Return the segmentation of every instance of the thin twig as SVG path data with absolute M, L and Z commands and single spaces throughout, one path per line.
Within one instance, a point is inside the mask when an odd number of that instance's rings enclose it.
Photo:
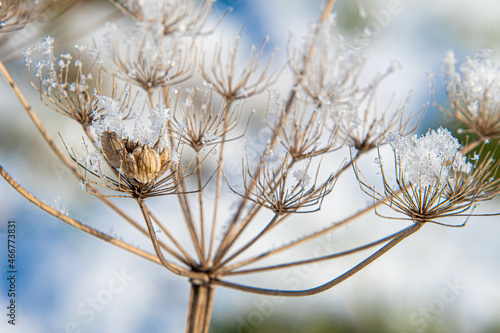
M 217 285 L 232 289 L 250 293 L 263 295 L 276 296 L 299 297 L 313 295 L 320 293 L 332 288 L 351 277 L 369 265 L 403 240 L 419 230 L 424 225 L 419 223 L 411 226 L 406 229 L 397 237 L 367 258 L 343 274 L 332 280 L 320 286 L 305 290 L 277 290 L 254 287 L 234 283 L 218 279 L 214 279 L 210 282 Z
M 295 266 L 303 265 L 336 258 L 355 253 L 369 248 L 378 245 L 396 237 L 402 233 L 403 233 L 407 230 L 405 229 L 391 235 L 370 243 L 348 250 L 337 253 L 309 259 L 269 266 L 236 271 L 228 271 L 222 275 L 237 275 L 267 271 L 271 270 L 287 268 Z
M 189 271 L 173 263 L 168 261 L 164 256 L 160 247 L 149 215 L 146 207 L 142 199 L 136 199 L 145 220 L 155 252 L 161 263 L 166 269 L 177 275 L 187 277 L 194 279 L 200 279 L 203 281 L 208 281 L 206 274 L 197 272 Z
M 41 201 L 25 189 L 10 176 L 4 168 L 0 164 L 0 174 L 10 186 L 11 186 L 19 193 L 30 202 L 49 214 L 68 224 L 69 225 L 100 239 L 110 243 L 142 257 L 155 263 L 161 264 L 160 260 L 153 255 L 147 252 L 99 231 L 72 218 L 66 215 L 65 215 Z

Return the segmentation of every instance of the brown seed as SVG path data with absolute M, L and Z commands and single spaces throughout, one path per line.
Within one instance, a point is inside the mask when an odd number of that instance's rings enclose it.
M 121 165 L 123 159 L 126 154 L 126 149 L 125 145 L 120 137 L 114 132 L 104 131 L 101 135 L 101 144 L 104 156 L 109 164 L 113 167 L 119 169 Z
M 134 179 L 138 171 L 137 165 L 135 159 L 132 154 L 128 153 L 125 157 L 122 163 L 121 168 L 123 173 L 127 179 Z
M 161 169 L 164 169 L 167 165 L 169 166 L 171 165 L 171 161 L 169 159 L 169 150 L 166 146 L 166 148 L 164 148 L 160 155 L 161 165 Z
M 141 185 L 148 184 L 154 181 L 166 171 L 172 164 L 169 158 L 169 152 L 168 148 L 163 149 L 160 155 L 155 148 L 151 148 L 147 145 L 140 146 L 138 142 L 133 142 L 130 138 L 124 139 L 120 138 L 115 132 L 106 131 L 101 134 L 101 141 L 102 149 L 106 159 L 111 166 L 120 172 L 130 181 L 136 185 Z
M 148 183 L 155 180 L 159 173 L 161 164 L 159 155 L 156 151 L 152 149 L 145 145 L 139 154 L 136 154 L 137 148 L 134 152 L 138 168 L 138 173 L 136 177 L 137 180 L 142 183 Z

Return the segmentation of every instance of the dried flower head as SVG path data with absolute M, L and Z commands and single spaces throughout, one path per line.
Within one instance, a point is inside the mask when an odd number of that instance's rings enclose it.
M 200 2 L 192 0 L 165 0 L 161 1 L 153 0 L 144 0 L 140 1 L 130 0 L 114 0 L 117 5 L 122 9 L 135 16 L 138 22 L 149 30 L 160 33 L 163 35 L 178 34 L 191 36 L 211 33 L 215 27 L 204 31 L 205 26 L 213 12 L 213 4 L 216 0 L 203 0 Z
M 327 106 L 318 107 L 297 99 L 291 106 L 291 110 L 287 113 L 283 109 L 287 106 L 280 102 L 268 103 L 267 113 L 268 123 L 280 143 L 295 160 L 299 160 L 312 157 L 331 152 L 341 147 L 341 143 L 339 143 L 339 129 L 340 119 L 332 117 L 330 108 Z M 285 126 L 280 126 L 286 120 Z
M 173 111 L 172 120 L 168 122 L 168 127 L 171 133 L 176 135 L 182 143 L 189 144 L 195 151 L 199 151 L 207 146 L 216 144 L 223 141 L 227 142 L 235 138 L 228 138 L 228 134 L 237 127 L 240 122 L 241 116 L 243 109 L 242 104 L 229 107 L 222 102 L 217 105 L 213 97 L 213 91 L 210 89 L 198 90 L 200 89 L 191 89 L 188 93 L 184 101 L 180 101 L 180 93 L 176 89 L 174 92 L 171 104 Z
M 133 82 L 147 91 L 151 91 L 161 86 L 167 85 L 174 85 L 186 80 L 192 76 L 195 65 L 196 48 L 194 42 L 173 41 L 165 36 L 155 34 L 148 30 L 139 27 L 131 33 L 124 33 L 114 24 L 107 24 L 107 31 L 105 37 L 105 47 L 110 57 L 116 66 L 119 77 L 124 80 Z
M 103 186 L 136 198 L 142 198 L 173 193 L 177 188 L 181 179 L 188 176 L 179 166 L 177 152 L 171 150 L 167 147 L 165 131 L 166 125 L 170 116 L 168 108 L 160 107 L 151 109 L 149 119 L 150 124 L 149 128 L 144 127 L 145 118 L 139 113 L 129 117 L 130 112 L 122 109 L 117 101 L 107 96 L 97 96 L 100 111 L 95 113 L 93 122 L 90 130 L 96 141 L 95 150 L 89 149 L 88 155 L 77 162 L 86 172 L 100 179 L 103 182 L 96 182 L 87 177 L 85 182 Z M 128 136 L 125 119 L 133 120 L 133 134 Z M 115 177 L 108 177 L 103 170 L 103 161 L 111 168 Z
M 324 22 L 312 25 L 304 43 L 294 47 L 291 40 L 289 44 L 289 64 L 301 90 L 314 101 L 319 104 L 332 104 L 339 108 L 357 94 L 363 92 L 366 88 L 360 86 L 359 79 L 364 67 L 367 58 L 366 45 L 348 45 L 342 36 L 333 36 L 335 25 L 334 15 L 330 15 L 328 19 Z
M 104 131 L 101 135 L 101 144 L 104 157 L 110 166 L 117 170 L 121 170 L 128 181 L 137 186 L 147 185 L 153 183 L 169 169 L 173 162 L 169 158 L 169 151 L 168 147 L 164 147 L 161 151 L 149 147 L 147 144 L 141 145 L 137 142 L 132 142 L 130 138 L 124 139 L 120 138 L 115 132 Z
M 322 181 L 318 180 L 320 164 L 317 167 L 314 178 L 309 175 L 311 167 L 311 159 L 307 159 L 299 163 L 288 153 L 282 154 L 273 150 L 268 146 L 260 158 L 260 170 L 256 175 L 251 172 L 251 167 L 247 157 L 247 162 L 243 170 L 243 184 L 245 193 L 241 194 L 234 192 L 257 204 L 265 207 L 271 210 L 278 215 L 293 213 L 304 213 L 313 212 L 319 210 L 323 201 L 324 197 L 331 193 L 335 184 L 337 177 L 335 173 L 331 174 L 326 180 Z
M 97 101 L 92 91 L 94 89 L 100 90 L 100 72 L 98 68 L 100 61 L 100 52 L 92 48 L 82 45 L 74 45 L 79 54 L 74 58 L 70 53 L 62 53 L 57 57 L 54 53 L 54 38 L 47 36 L 44 41 L 36 43 L 33 47 L 29 47 L 25 52 L 26 64 L 30 81 L 32 85 L 40 94 L 41 99 L 44 104 L 55 111 L 76 120 L 86 128 L 92 123 L 93 104 Z M 88 55 L 90 59 L 90 65 L 86 65 L 84 56 Z M 35 70 L 34 79 L 31 74 L 33 67 Z
M 395 189 L 389 184 L 385 174 L 383 163 L 380 163 L 385 192 L 381 193 L 369 184 L 355 165 L 356 175 L 363 191 L 375 199 L 381 201 L 395 211 L 406 215 L 408 219 L 416 223 L 434 222 L 440 224 L 436 219 L 445 217 L 460 216 L 471 216 L 476 203 L 480 201 L 488 200 L 499 193 L 498 182 L 493 182 L 490 178 L 498 169 L 498 163 L 494 163 L 489 155 L 486 161 L 472 165 L 466 159 L 459 151 L 460 145 L 447 129 L 430 130 L 425 136 L 402 137 L 398 135 L 389 136 L 389 141 L 393 148 L 395 160 L 395 175 L 396 185 Z
M 484 50 L 476 54 L 474 58 L 467 57 L 457 72 L 455 55 L 451 50 L 447 53 L 444 59 L 444 72 L 447 95 L 450 100 L 450 111 L 434 103 L 439 110 L 448 115 L 458 120 L 467 127 L 466 132 L 471 132 L 476 134 L 483 139 L 495 139 L 500 138 L 500 72 L 498 66 L 491 61 L 491 50 Z
M 396 133 L 404 136 L 415 131 L 426 108 L 427 104 L 418 112 L 412 113 L 406 111 L 411 94 L 403 101 L 398 106 L 394 101 L 394 96 L 380 112 L 375 89 L 362 95 L 354 97 L 344 105 L 345 111 L 341 111 L 342 115 L 340 129 L 340 135 L 348 146 L 356 149 L 358 153 L 365 152 L 375 148 L 380 144 L 384 143 L 386 136 L 390 133 Z
M 228 101 L 232 101 L 240 99 L 244 99 L 260 93 L 272 85 L 277 79 L 281 71 L 272 69 L 272 64 L 274 57 L 274 52 L 261 70 L 260 70 L 262 58 L 267 39 L 264 41 L 259 50 L 256 46 L 252 46 L 250 55 L 247 63 L 241 71 L 237 74 L 237 57 L 238 47 L 241 37 L 238 33 L 228 45 L 227 50 L 223 49 L 222 42 L 215 47 L 209 71 L 204 58 L 199 67 L 200 72 L 203 77 L 211 86 L 214 90 Z

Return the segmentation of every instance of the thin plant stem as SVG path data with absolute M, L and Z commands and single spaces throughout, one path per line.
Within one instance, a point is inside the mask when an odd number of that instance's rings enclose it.
M 318 287 L 304 290 L 277 290 L 254 287 L 234 283 L 218 279 L 213 279 L 212 283 L 217 285 L 236 290 L 256 294 L 272 296 L 300 297 L 314 295 L 325 291 L 332 288 L 351 277 L 373 262 L 391 249 L 403 240 L 418 231 L 423 225 L 423 223 L 416 223 L 406 229 L 398 236 L 393 239 L 388 243 L 377 251 L 361 262 L 346 272 L 334 279 Z
M 198 194 L 199 216 L 200 222 L 199 220 L 200 226 L 200 241 L 199 239 L 201 251 L 200 256 L 200 262 L 202 267 L 206 267 L 205 243 L 205 228 L 204 213 L 203 196 L 203 192 L 199 190 Z M 201 168 L 197 168 L 197 174 L 198 188 L 202 188 L 202 172 Z M 201 165 L 201 157 L 197 154 L 197 165 Z
M 224 131 L 220 146 L 219 159 L 219 168 L 217 172 L 216 180 L 216 184 L 214 204 L 214 209 L 212 225 L 212 229 L 210 239 L 209 249 L 208 256 L 208 260 L 212 260 L 212 256 L 214 245 L 216 226 L 217 228 L 218 213 L 220 197 L 222 185 L 223 168 L 223 159 L 225 148 L 226 138 L 226 133 L 225 129 L 227 128 L 229 120 L 228 114 L 232 104 L 232 101 L 225 99 L 224 122 Z
M 189 271 L 173 263 L 168 261 L 164 256 L 158 242 L 156 234 L 153 226 L 151 220 L 150 216 L 147 210 L 143 199 L 137 199 L 137 202 L 143 215 L 145 221 L 149 232 L 151 241 L 154 248 L 155 252 L 161 263 L 166 269 L 177 275 L 191 278 L 196 279 L 200 279 L 203 281 L 207 281 L 207 277 L 206 274 L 197 272 Z
M 93 236 L 110 243 L 155 263 L 161 264 L 160 260 L 155 256 L 149 253 L 104 233 L 103 233 L 64 214 L 44 203 L 29 192 L 12 178 L 0 164 L 0 175 L 4 178 L 6 182 L 25 198 L 30 202 L 44 211 L 67 224 Z
M 403 233 L 407 230 L 405 228 L 404 230 L 370 243 L 348 250 L 341 252 L 314 258 L 287 263 L 269 266 L 236 271 L 228 271 L 223 274 L 224 276 L 231 275 L 238 275 L 252 273 L 262 272 L 266 271 L 286 268 L 328 260 L 352 254 L 372 247 L 388 241 Z
M 202 258 L 202 251 L 198 235 L 196 229 L 194 225 L 194 221 L 188 199 L 185 193 L 181 193 L 178 197 L 179 202 L 181 206 L 181 209 L 184 215 L 184 219 L 186 223 L 190 236 L 199 258 Z M 185 190 L 184 182 L 182 180 L 181 186 L 182 190 Z

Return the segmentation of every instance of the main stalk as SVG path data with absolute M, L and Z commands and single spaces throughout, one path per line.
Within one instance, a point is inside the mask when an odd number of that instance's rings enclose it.
M 213 302 L 215 289 L 211 285 L 204 283 L 199 283 L 195 279 L 190 281 L 191 286 L 190 297 L 188 312 L 186 333 L 208 333 L 210 324 L 213 306 Z

